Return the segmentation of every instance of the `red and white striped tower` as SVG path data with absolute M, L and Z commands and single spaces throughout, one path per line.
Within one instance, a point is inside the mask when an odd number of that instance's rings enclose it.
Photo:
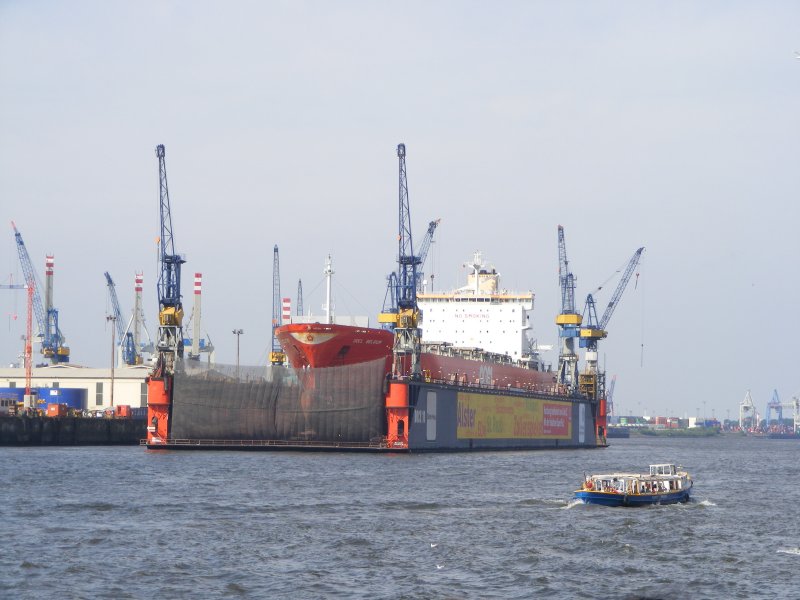
M 53 284 L 54 262 L 54 255 L 46 255 L 45 286 L 45 314 L 49 315 L 50 311 L 53 307 Z
M 192 357 L 199 357 L 200 351 L 201 321 L 201 305 L 202 283 L 202 273 L 195 273 L 194 280 L 194 299 L 193 322 L 193 332 L 191 354 Z
M 291 323 L 291 299 L 285 296 L 282 300 L 282 319 L 281 324 L 285 325 Z
M 143 273 L 135 273 L 135 292 L 134 315 L 132 330 L 137 356 L 141 347 L 141 329 L 143 318 L 142 303 Z

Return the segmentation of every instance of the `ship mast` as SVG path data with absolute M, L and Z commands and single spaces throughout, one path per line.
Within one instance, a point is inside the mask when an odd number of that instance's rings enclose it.
M 328 255 L 326 262 L 325 268 L 323 272 L 326 278 L 326 303 L 325 307 L 326 321 L 327 324 L 333 324 L 333 316 L 331 308 L 331 290 L 332 274 L 334 273 L 332 266 L 331 256 Z
M 480 270 L 482 266 L 482 258 L 481 253 L 476 251 L 473 257 L 472 263 L 466 265 L 470 267 L 474 270 L 475 297 L 480 296 Z

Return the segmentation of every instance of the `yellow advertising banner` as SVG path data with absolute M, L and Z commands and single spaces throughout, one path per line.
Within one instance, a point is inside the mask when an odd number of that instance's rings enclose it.
M 572 403 L 552 400 L 459 392 L 457 414 L 457 438 L 462 439 L 497 439 L 501 438 L 532 439 L 572 439 Z

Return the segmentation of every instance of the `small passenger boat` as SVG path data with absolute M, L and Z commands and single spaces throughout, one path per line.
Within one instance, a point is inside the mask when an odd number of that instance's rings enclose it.
M 586 476 L 580 490 L 574 491 L 574 498 L 588 504 L 597 504 L 609 506 L 640 506 L 656 504 L 688 503 L 693 482 L 687 471 L 679 471 L 674 464 L 656 464 L 649 467 L 649 474 L 619 473 L 601 474 Z

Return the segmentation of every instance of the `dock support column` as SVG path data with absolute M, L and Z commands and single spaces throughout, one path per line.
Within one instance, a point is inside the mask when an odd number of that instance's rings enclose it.
M 389 447 L 404 449 L 408 449 L 409 415 L 409 384 L 404 382 L 394 381 L 390 381 L 385 403 L 387 416 L 387 439 Z
M 151 377 L 147 379 L 148 393 L 147 438 L 147 445 L 165 443 L 169 436 L 169 420 L 172 386 L 172 377 L 166 376 L 157 378 Z
M 605 397 L 601 397 L 598 402 L 598 411 L 596 425 L 597 430 L 596 433 L 597 443 L 601 445 L 606 445 L 607 417 L 607 402 Z

